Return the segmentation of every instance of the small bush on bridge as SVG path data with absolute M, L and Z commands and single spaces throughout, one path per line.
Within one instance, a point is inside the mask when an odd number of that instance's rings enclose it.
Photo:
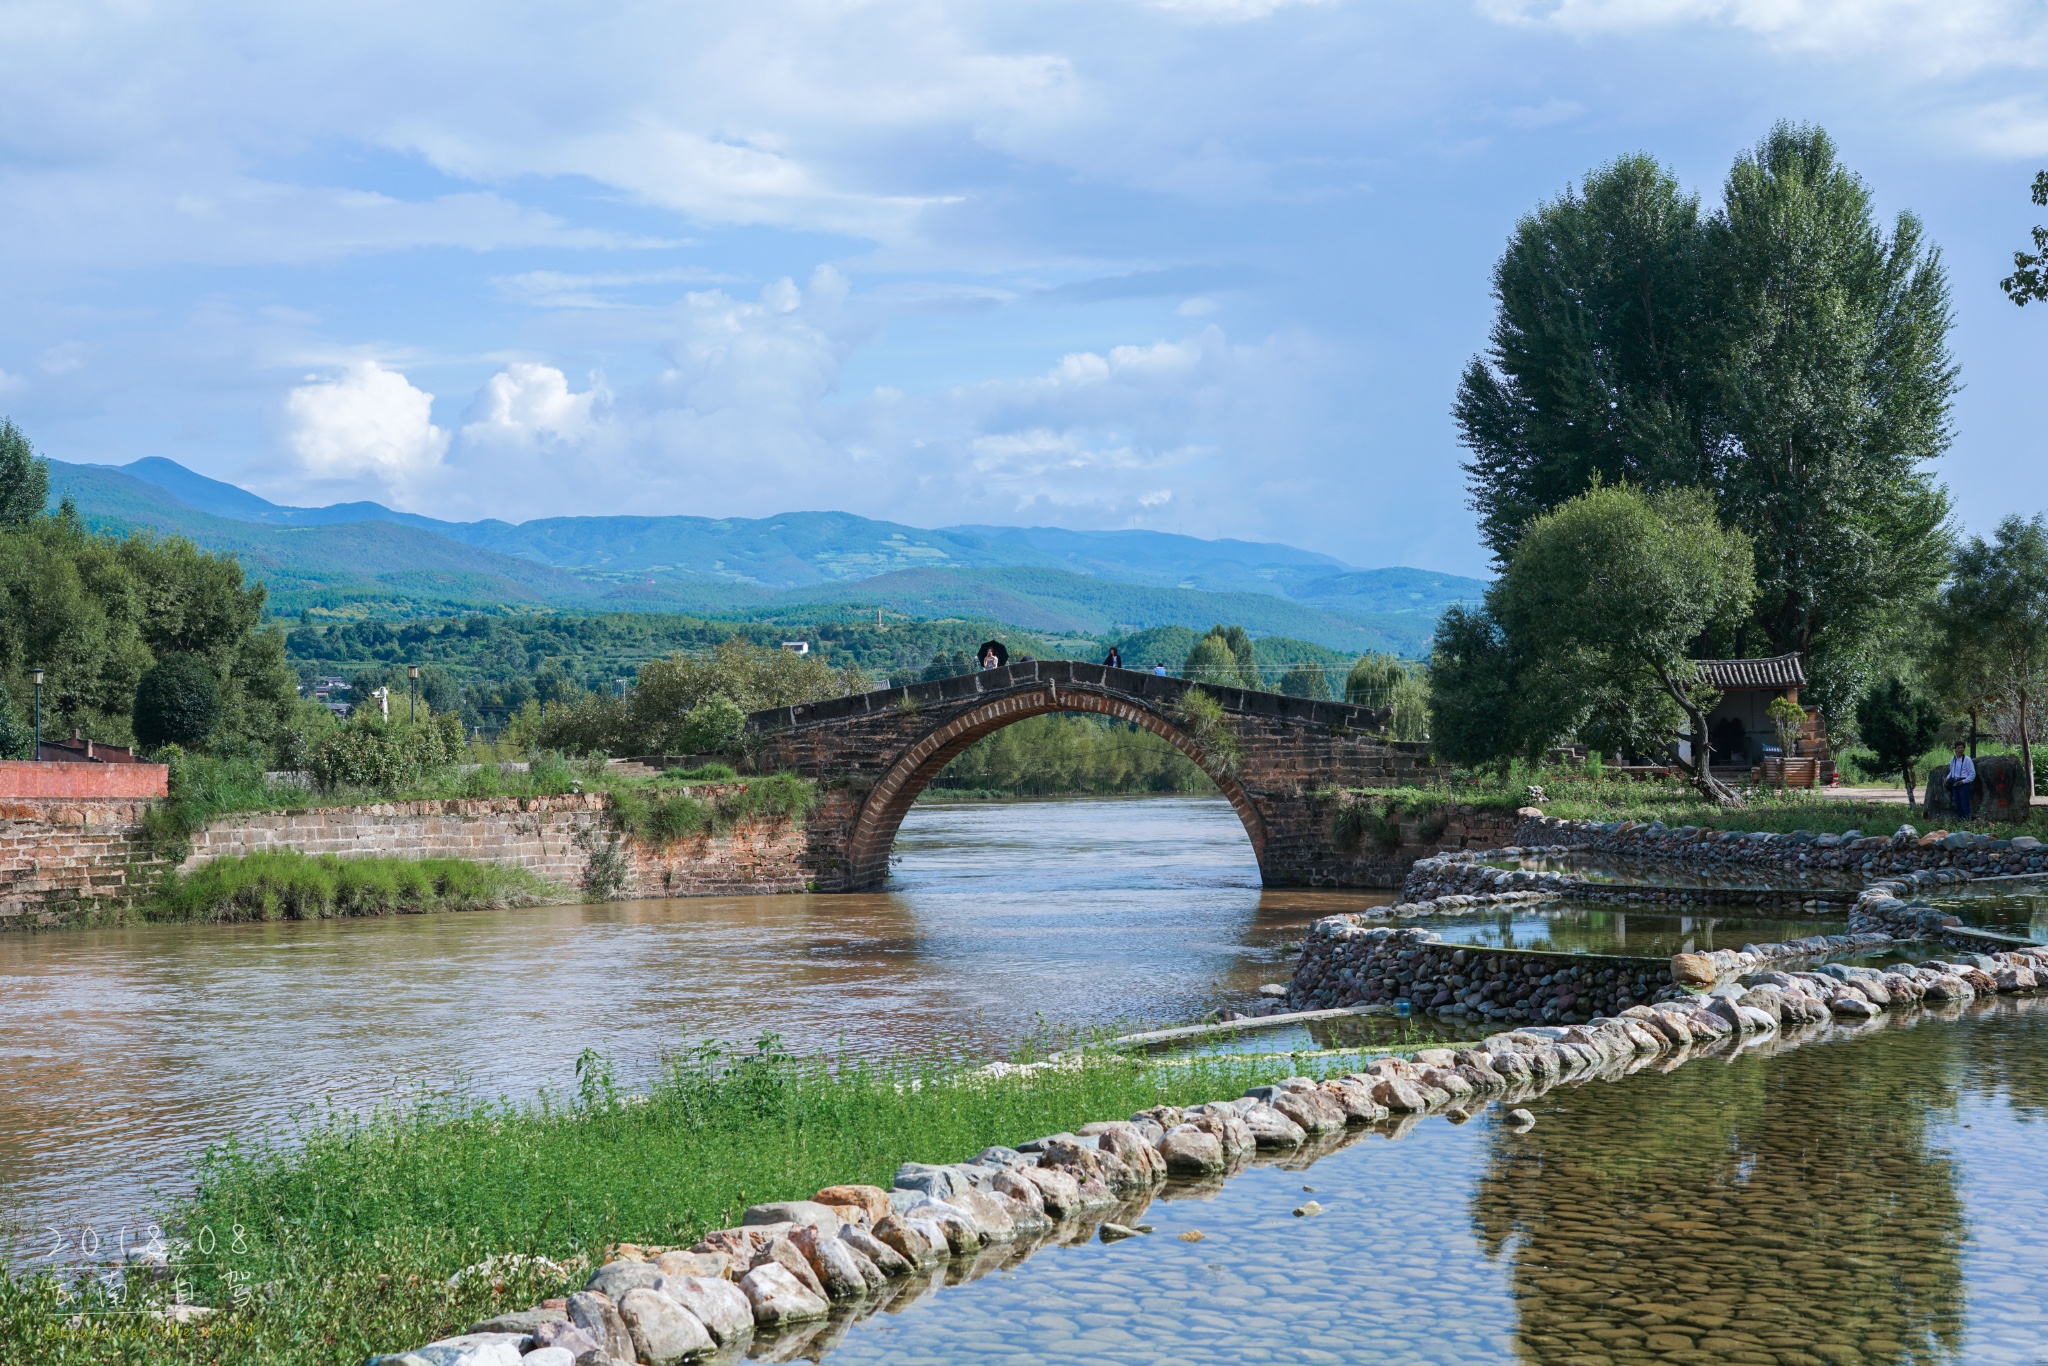
M 1185 730 L 1202 748 L 1216 767 L 1226 773 L 1235 773 L 1242 755 L 1237 739 L 1227 722 L 1222 704 L 1206 691 L 1196 688 L 1186 691 L 1177 705 L 1177 718 Z

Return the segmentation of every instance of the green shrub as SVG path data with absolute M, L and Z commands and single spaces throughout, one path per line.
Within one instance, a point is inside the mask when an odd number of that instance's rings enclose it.
M 1200 689 L 1191 689 L 1182 696 L 1177 708 L 1177 717 L 1183 728 L 1208 755 L 1212 764 L 1225 773 L 1234 773 L 1240 761 L 1240 748 L 1235 734 L 1228 725 L 1222 705 L 1215 697 Z
M 1399 808 L 1390 800 L 1383 810 L 1375 810 L 1369 799 L 1335 792 L 1321 794 L 1330 805 L 1329 828 L 1333 842 L 1341 852 L 1354 855 L 1369 844 L 1382 853 L 1391 853 L 1402 842 L 1398 820 Z
M 748 780 L 742 785 L 707 801 L 689 793 L 623 789 L 612 793 L 610 808 L 614 822 L 621 831 L 660 847 L 703 833 L 721 833 L 749 819 L 800 819 L 816 803 L 816 783 L 786 772 Z M 696 776 L 718 768 L 729 778 L 732 772 L 722 766 L 707 765 L 687 776 Z
M 350 858 L 282 851 L 218 859 L 189 873 L 170 875 L 143 909 L 144 919 L 219 922 L 316 919 L 457 910 L 533 902 L 546 896 L 546 887 L 524 871 L 456 859 Z
M 711 827 L 714 820 L 714 807 L 687 794 L 674 794 L 660 799 L 651 804 L 646 818 L 644 832 L 646 837 L 658 846 L 664 846 L 699 833 Z
M 1330 690 L 1323 669 L 1314 665 L 1304 663 L 1289 669 L 1281 680 L 1279 691 L 1284 695 L 1319 701 L 1331 700 Z
M 681 733 L 681 745 L 685 753 L 729 753 L 738 742 L 744 728 L 745 715 L 737 704 L 723 694 L 713 694 L 688 712 Z
M 17 760 L 33 758 L 35 737 L 32 723 L 22 719 L 5 687 L 0 685 L 0 759 Z
M 458 760 L 463 753 L 463 730 L 459 715 L 448 713 L 406 721 L 387 722 L 366 710 L 314 743 L 309 759 L 309 769 L 321 789 L 360 788 L 393 793 Z
M 151 804 L 143 818 L 145 836 L 161 857 L 181 860 L 189 850 L 189 838 L 213 818 L 236 812 L 304 807 L 310 803 L 309 794 L 300 788 L 268 781 L 259 760 L 247 756 L 227 757 L 188 753 L 174 744 L 159 750 L 157 758 L 168 767 L 168 798 Z
M 222 711 L 219 681 L 205 662 L 190 654 L 174 653 L 163 656 L 142 676 L 136 690 L 133 712 L 133 729 L 139 743 L 147 750 L 171 744 L 191 749 L 203 745 L 215 729 Z

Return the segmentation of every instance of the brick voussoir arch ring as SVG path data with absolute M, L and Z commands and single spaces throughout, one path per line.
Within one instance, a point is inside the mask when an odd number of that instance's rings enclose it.
M 922 790 L 952 759 L 982 737 L 1029 717 L 1055 712 L 1095 713 L 1136 724 L 1173 744 L 1215 782 L 1238 814 L 1262 866 L 1267 843 L 1264 819 L 1237 778 L 1192 737 L 1160 712 L 1126 698 L 1076 684 L 1061 688 L 1046 687 L 1003 696 L 945 721 L 908 746 L 870 791 L 858 816 L 849 845 L 852 888 L 877 886 L 886 876 L 888 856 L 903 818 Z

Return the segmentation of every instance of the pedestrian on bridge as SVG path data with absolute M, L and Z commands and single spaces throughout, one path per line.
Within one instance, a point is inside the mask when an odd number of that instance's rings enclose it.
M 1103 662 L 1105 667 L 1122 669 L 1124 666 L 1120 651 L 1116 646 L 1111 646 Z

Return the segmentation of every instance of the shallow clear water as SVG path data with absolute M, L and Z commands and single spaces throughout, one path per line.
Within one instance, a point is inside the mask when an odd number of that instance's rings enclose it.
M 1260 983 L 1288 975 L 1294 944 L 1316 916 L 1387 902 L 1388 894 L 1261 893 L 1248 840 L 1222 799 L 1163 799 L 916 806 L 904 824 L 890 890 L 879 895 L 701 898 L 363 920 L 230 926 L 167 926 L 0 936 L 0 1224 L 118 1231 L 154 1205 L 149 1189 L 182 1190 L 193 1154 L 230 1136 L 280 1131 L 309 1106 L 365 1107 L 460 1083 L 484 1094 L 526 1096 L 572 1082 L 574 1058 L 587 1046 L 610 1052 L 626 1080 L 651 1075 L 663 1053 L 705 1038 L 745 1041 L 772 1029 L 798 1050 L 994 1049 L 1045 1025 L 1060 1030 L 1186 1023 L 1222 1006 L 1245 1007 Z
M 1601 906 L 1583 906 L 1564 901 L 1479 910 L 1466 914 L 1386 923 L 1424 927 L 1449 942 L 1499 948 L 1666 958 L 1676 952 L 1704 952 L 1846 931 L 1844 919 L 1741 914 L 1674 914 Z
M 1662 887 L 1735 890 L 1810 887 L 1819 895 L 1829 890 L 1848 891 L 1859 889 L 1868 881 L 1859 871 L 1823 870 L 1788 871 L 1772 869 L 1737 867 L 1710 869 L 1688 869 L 1674 863 L 1613 857 L 1595 852 L 1574 852 L 1565 854 L 1527 855 L 1484 860 L 1486 866 L 1533 871 L 1564 872 L 1593 882 Z
M 1485 1116 L 1461 1126 L 1428 1119 L 1393 1143 L 1375 1132 L 1316 1159 L 1261 1166 L 1208 1190 L 1172 1190 L 1136 1214 L 1157 1226 L 1152 1237 L 1043 1249 L 970 1282 L 904 1294 L 884 1312 L 758 1350 L 782 1359 L 795 1348 L 839 1366 L 1034 1363 L 1532 1363 L 1579 1366 L 1636 1361 L 1684 1363 L 2040 1363 L 2048 1335 L 2039 1275 L 2048 1262 L 2048 1199 L 2039 1160 L 2048 1132 L 2048 1001 L 2006 998 L 1935 1016 L 1916 1013 L 1776 1052 L 1760 1049 L 1553 1091 L 1529 1104 L 1537 1125 L 1518 1135 Z M 1325 1208 L 1311 1219 L 1290 1212 L 1311 1197 Z
M 1990 883 L 1980 888 L 1955 890 L 1928 899 L 1930 903 L 1955 916 L 1968 926 L 2048 943 L 2048 882 L 2029 881 L 2018 883 Z

